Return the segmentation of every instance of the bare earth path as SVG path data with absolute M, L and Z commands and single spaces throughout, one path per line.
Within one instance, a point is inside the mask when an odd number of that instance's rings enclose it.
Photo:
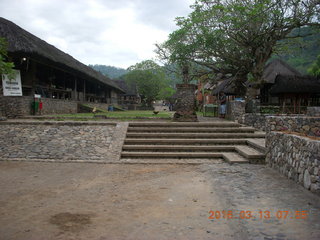
M 210 165 L 141 165 L 119 164 L 61 163 L 18 162 L 0 162 L 0 239 L 94 239 L 245 239 L 320 239 L 320 198 L 285 178 L 280 176 L 273 170 L 261 165 L 230 165 L 218 162 Z M 240 218 L 239 211 L 250 211 L 253 217 L 249 219 L 208 219 L 210 211 L 232 211 L 233 218 Z M 290 211 L 286 219 L 277 219 L 276 215 L 278 211 Z M 270 211 L 270 219 L 264 219 L 266 211 Z M 305 211 L 307 219 L 296 219 L 304 217 L 301 211 Z M 264 212 L 260 220 L 259 210 Z

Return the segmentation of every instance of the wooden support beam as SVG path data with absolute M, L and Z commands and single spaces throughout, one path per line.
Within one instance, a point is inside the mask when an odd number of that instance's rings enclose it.
M 83 101 L 86 101 L 86 82 L 84 78 L 83 91 Z

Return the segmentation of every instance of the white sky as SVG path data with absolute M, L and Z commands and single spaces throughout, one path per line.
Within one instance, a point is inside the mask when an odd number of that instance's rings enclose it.
M 169 33 L 176 29 L 174 19 L 179 16 L 186 16 L 191 10 L 189 7 L 195 0 L 0 0 L 0 16 L 5 18 L 11 21 L 40 38 L 55 46 L 85 64 L 102 64 L 125 68 L 143 60 L 154 58 L 155 43 L 160 43 L 166 40 Z

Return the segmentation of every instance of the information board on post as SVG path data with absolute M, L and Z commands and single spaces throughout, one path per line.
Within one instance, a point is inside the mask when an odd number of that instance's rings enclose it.
M 18 70 L 14 70 L 15 72 L 15 76 L 13 79 L 9 79 L 7 74 L 2 74 L 2 78 L 3 94 L 5 96 L 22 96 L 22 91 L 21 78 L 20 71 Z

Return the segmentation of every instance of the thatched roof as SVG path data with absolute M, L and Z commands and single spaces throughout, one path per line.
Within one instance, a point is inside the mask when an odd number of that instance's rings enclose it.
M 274 84 L 275 80 L 278 75 L 297 76 L 301 76 L 301 73 L 296 70 L 283 61 L 279 59 L 275 59 L 266 65 L 263 74 L 263 78 L 266 83 Z M 235 88 L 235 83 L 234 85 L 235 78 L 231 77 L 231 78 L 226 79 L 219 84 L 213 91 L 213 95 L 217 95 L 217 94 L 222 91 L 226 93 L 224 94 L 231 95 L 236 95 Z M 253 84 L 248 81 L 244 85 L 248 86 Z
M 128 86 L 128 84 L 124 81 L 126 80 L 114 80 L 115 83 L 122 89 L 123 89 L 125 94 L 121 94 L 124 96 L 138 96 L 138 95 L 137 91 L 136 86 L 132 87 Z
M 320 94 L 320 81 L 319 79 L 308 76 L 294 76 L 282 75 L 278 75 L 276 78 L 275 83 L 270 89 L 270 94 L 275 95 L 277 95 L 285 93 L 299 93 L 303 94 L 305 93 Z
M 219 83 L 216 88 L 213 89 L 212 93 L 213 95 L 217 95 L 222 91 L 227 95 L 235 95 L 235 89 L 234 78 L 232 77 L 227 79 L 226 79 Z
M 285 62 L 279 59 L 275 59 L 267 64 L 264 69 L 263 76 L 264 81 L 267 83 L 275 83 L 275 80 L 278 75 L 298 76 L 302 76 L 300 72 L 296 70 Z
M 124 91 L 120 88 L 109 79 L 100 73 L 85 65 L 74 58 L 30 33 L 21 28 L 12 22 L 0 17 L 0 36 L 6 39 L 8 43 L 8 53 L 24 56 L 22 57 L 30 57 L 38 61 L 42 62 L 46 62 L 53 66 L 63 69 L 85 79 L 89 78 L 90 79 L 96 80 L 117 90 L 122 92 Z

